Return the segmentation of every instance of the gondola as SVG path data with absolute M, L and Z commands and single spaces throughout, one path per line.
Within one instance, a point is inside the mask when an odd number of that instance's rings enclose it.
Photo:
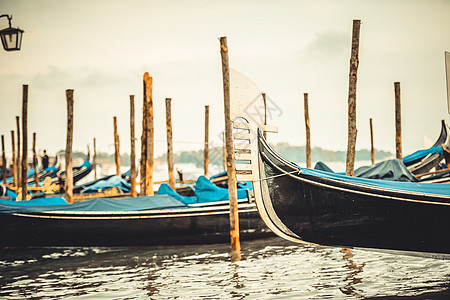
M 48 177 L 53 178 L 57 176 L 57 172 L 59 171 L 60 167 L 60 161 L 56 155 L 53 165 L 48 167 L 47 168 L 43 170 L 39 170 L 39 166 L 37 169 L 38 169 L 38 181 L 41 182 L 46 178 Z M 34 167 L 30 167 L 27 172 L 27 185 L 30 186 L 35 186 L 35 178 L 34 176 L 35 172 Z M 8 184 L 12 184 L 14 180 L 12 176 L 12 175 L 6 179 L 6 183 Z M 4 183 L 1 179 L 0 183 Z
M 262 135 L 258 136 L 258 150 L 260 189 L 260 199 L 256 199 L 259 211 L 264 210 L 266 214 L 265 221 L 276 227 L 283 234 L 296 241 L 303 241 L 332 246 L 373 248 L 450 254 L 450 238 L 441 233 L 450 226 L 450 184 L 394 182 L 356 178 L 301 168 L 294 164 L 283 159 L 270 148 Z
M 60 159 L 58 159 L 58 156 L 55 156 L 55 160 L 52 166 L 50 166 L 38 173 L 38 180 L 41 184 L 47 177 L 52 178 L 56 178 L 61 166 L 60 161 Z M 28 186 L 35 186 L 35 181 L 34 176 L 30 176 L 27 181 L 28 182 Z
M 450 135 L 448 135 L 448 127 L 443 119 L 441 122 L 441 131 L 439 136 L 435 143 L 430 148 L 416 151 L 409 155 L 405 156 L 402 160 L 396 159 L 387 160 L 374 164 L 360 167 L 354 171 L 354 176 L 363 178 L 388 180 L 397 181 L 413 181 L 441 183 L 450 182 L 450 170 L 448 166 L 450 163 Z M 322 162 L 317 162 L 314 169 L 326 171 L 334 173 L 334 171 Z M 338 174 L 344 174 L 343 172 Z
M 74 197 L 74 202 L 86 201 L 86 199 L 102 197 L 121 197 L 130 196 L 130 185 L 127 181 L 130 171 L 127 171 L 120 176 L 112 175 L 108 175 L 98 179 L 76 185 L 72 189 Z M 45 198 L 60 197 L 64 196 L 65 192 L 62 185 L 57 193 L 47 193 L 45 192 L 35 193 L 32 198 Z
M 90 153 L 88 153 L 86 158 L 84 162 L 80 165 L 72 168 L 73 176 L 73 184 L 77 183 L 79 181 L 85 177 L 93 170 L 94 166 L 92 162 L 90 160 Z M 63 171 L 62 172 L 58 172 L 57 176 L 54 178 L 52 178 L 52 184 L 60 184 L 61 187 L 63 187 L 65 181 L 66 173 L 67 172 Z
M 31 202 L 27 205 L 11 204 L 5 200 L 0 200 L 0 246 L 124 246 L 180 244 L 201 244 L 208 243 L 229 242 L 230 237 L 229 224 L 229 200 L 203 202 L 186 204 L 167 194 L 161 195 L 119 199 L 107 198 L 99 198 L 73 204 L 51 205 L 45 205 L 47 200 L 49 204 L 53 199 L 33 199 L 28 201 L 40 201 L 38 206 Z M 273 235 L 259 216 L 254 202 L 249 198 L 239 200 L 240 233 L 241 239 L 253 239 Z
M 446 125 L 444 119 L 441 122 L 441 131 L 439 136 L 433 146 L 428 149 L 417 151 L 410 155 L 404 157 L 403 162 L 411 173 L 415 175 L 423 174 L 438 166 L 440 162 L 444 159 L 444 155 L 442 145 L 445 145 L 446 147 L 450 147 L 450 137 L 448 134 L 448 129 Z
M 253 180 L 254 197 L 261 217 L 271 230 L 278 235 L 291 241 L 331 246 L 395 250 L 409 252 L 450 254 L 450 237 L 444 233 L 450 226 L 450 184 L 397 182 L 359 178 L 302 168 L 295 164 L 284 159 L 275 152 L 266 141 L 261 131 L 276 131 L 276 129 L 263 124 L 251 115 L 253 108 L 263 106 L 252 97 L 247 98 L 239 97 L 231 98 L 231 117 L 235 129 L 240 131 L 234 134 L 236 162 L 236 168 L 239 180 Z M 247 89 L 255 89 L 254 96 L 259 91 L 247 83 Z

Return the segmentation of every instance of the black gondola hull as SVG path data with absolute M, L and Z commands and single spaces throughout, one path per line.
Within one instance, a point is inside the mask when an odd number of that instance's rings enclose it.
M 261 182 L 261 194 L 266 207 L 258 207 L 259 210 L 265 210 L 272 224 L 287 235 L 295 234 L 294 239 L 325 245 L 348 247 L 358 247 L 427 252 L 450 253 L 450 237 L 444 233 L 450 226 L 450 207 L 448 200 L 398 191 L 375 189 L 364 186 L 302 174 L 297 167 L 286 162 L 272 151 L 260 135 L 259 141 L 260 177 L 266 179 Z M 272 207 L 267 210 L 267 204 Z
M 0 246 L 128 246 L 178 244 L 196 244 L 226 242 L 230 240 L 229 221 L 229 206 L 225 204 L 212 208 L 195 208 L 171 210 L 128 212 L 97 214 L 75 214 L 56 212 L 17 214 L 5 214 L 0 216 Z M 273 235 L 260 218 L 254 205 L 247 205 L 247 207 L 242 207 L 239 213 L 240 221 L 241 239 L 253 239 Z

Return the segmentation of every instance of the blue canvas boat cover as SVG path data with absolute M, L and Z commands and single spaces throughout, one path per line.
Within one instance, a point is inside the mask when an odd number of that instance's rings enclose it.
M 251 190 L 252 189 L 252 185 L 251 181 L 239 181 L 237 182 L 238 188 L 249 189 Z M 223 172 L 217 174 L 210 177 L 210 180 L 222 177 L 227 176 L 227 171 L 223 171 Z
M 438 153 L 441 155 L 443 155 L 443 150 L 441 146 L 436 146 L 428 149 L 420 150 L 417 151 L 407 156 L 403 157 L 403 163 L 406 164 L 422 158 L 430 154 Z
M 16 200 L 17 198 L 17 194 L 13 191 L 9 189 L 7 189 L 6 194 L 7 197 L 11 197 L 12 200 Z
M 183 196 L 179 194 L 170 187 L 170 185 L 169 185 L 165 183 L 161 184 L 157 192 L 158 195 L 169 195 L 176 199 L 177 200 L 185 204 L 190 204 L 197 203 L 197 198 L 194 196 Z
M 195 196 L 188 197 L 180 195 L 173 190 L 169 185 L 165 184 L 161 184 L 157 194 L 165 194 L 170 195 L 176 199 L 182 202 L 187 204 L 198 203 L 203 203 L 219 201 L 228 200 L 229 198 L 228 189 L 219 187 L 213 183 L 204 176 L 200 176 L 196 181 L 194 190 Z M 252 185 L 251 182 L 239 182 L 238 184 L 237 193 L 238 199 L 245 199 L 247 195 L 246 189 L 252 189 Z
M 89 160 L 85 160 L 82 165 L 81 165 L 77 168 L 88 167 L 86 168 L 91 168 L 91 164 Z
M 61 205 L 69 204 L 68 203 L 64 198 L 60 197 L 50 197 L 48 198 L 38 198 L 27 200 L 20 201 L 4 200 L 0 200 L 1 205 L 2 204 L 15 205 L 38 206 Z
M 35 172 L 34 168 L 32 168 L 27 171 L 27 178 L 29 178 L 35 174 Z M 6 183 L 9 184 L 11 184 L 13 181 L 13 177 L 11 176 L 6 179 Z M 40 168 L 38 167 L 37 168 L 39 173 Z M 3 183 L 3 180 L 0 180 L 0 183 Z
M 403 182 L 382 180 L 361 178 L 357 177 L 353 177 L 335 173 L 331 173 L 326 171 L 316 170 L 298 167 L 302 174 L 307 175 L 349 182 L 367 185 L 368 186 L 383 188 L 388 189 L 405 191 L 423 193 L 439 195 L 445 195 L 450 196 L 450 184 L 440 183 L 431 183 L 409 182 Z
M 47 167 L 47 168 L 42 171 L 44 172 L 54 172 L 58 171 L 58 168 L 55 166 L 51 166 Z
M 218 201 L 229 200 L 228 189 L 219 187 L 213 183 L 204 176 L 199 176 L 196 182 L 195 189 L 195 193 L 199 204 L 200 203 L 211 202 Z M 246 188 L 240 188 L 238 187 L 237 191 L 237 195 L 238 199 L 245 199 L 247 196 Z
M 121 177 L 115 175 L 113 176 L 106 178 L 108 179 L 99 180 L 81 190 L 81 193 L 92 192 L 97 192 L 97 191 L 115 187 L 125 192 L 130 192 L 131 188 L 130 189 L 130 184 L 127 182 Z
M 157 195 L 155 196 L 150 196 L 123 198 L 97 198 L 73 204 L 53 205 L 28 205 L 6 204 L 2 201 L 0 204 L 0 213 L 6 214 L 19 213 L 53 211 L 84 211 L 88 212 L 99 211 L 113 212 L 114 211 L 132 211 L 155 210 L 186 208 L 188 206 L 168 195 Z

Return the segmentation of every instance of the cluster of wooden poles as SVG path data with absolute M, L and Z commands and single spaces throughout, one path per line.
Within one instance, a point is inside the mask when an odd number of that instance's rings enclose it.
M 355 175 L 354 174 L 356 139 L 357 135 L 356 122 L 356 94 L 357 72 L 359 61 L 359 50 L 360 20 L 353 20 L 352 41 L 349 78 L 348 105 L 348 138 L 346 164 L 346 175 L 351 176 Z M 401 107 L 400 86 L 400 82 L 394 82 L 395 106 L 395 135 L 396 159 L 402 159 L 401 117 Z M 304 93 L 304 112 L 306 135 L 306 167 L 311 169 L 311 146 L 310 127 L 308 93 Z M 370 118 L 369 123 L 370 127 L 371 155 L 371 161 L 373 165 L 375 162 L 375 155 L 373 133 L 373 125 L 372 118 Z
M 142 134 L 140 170 L 142 181 L 137 183 L 136 179 L 135 122 L 135 112 L 134 95 L 130 95 L 130 140 L 131 150 L 130 157 L 131 197 L 137 197 L 136 185 L 141 185 L 140 196 L 149 196 L 154 194 L 153 184 L 162 182 L 153 182 L 153 171 L 154 161 L 153 152 L 154 146 L 153 121 L 152 77 L 145 72 L 143 83 L 144 90 Z M 69 203 L 73 203 L 72 156 L 74 90 L 68 89 L 66 93 L 67 107 L 67 136 L 65 152 L 66 165 L 65 198 Z M 12 170 L 14 181 L 9 187 L 20 192 L 20 200 L 25 200 L 27 193 L 27 183 L 28 159 L 26 155 L 20 156 L 20 151 L 15 152 L 15 133 L 11 130 L 12 146 Z M 171 112 L 171 98 L 165 98 L 166 110 L 167 150 L 167 158 L 169 178 L 168 182 L 171 187 L 175 189 L 175 180 Z M 27 153 L 27 117 L 28 95 L 28 85 L 23 85 L 23 95 L 22 132 L 23 148 L 22 153 Z M 205 105 L 205 112 L 204 168 L 204 175 L 208 177 L 209 153 L 209 105 Z M 117 117 L 113 116 L 116 175 L 121 176 L 120 143 L 117 127 Z M 33 165 L 35 169 L 35 177 L 36 187 L 31 189 L 39 189 L 39 184 L 37 168 L 36 141 L 36 133 L 33 133 Z M 6 160 L 4 136 L 2 134 L 2 156 L 3 182 L 6 183 Z M 93 141 L 94 151 L 93 159 L 94 169 L 94 178 L 97 179 L 97 164 L 96 137 Z M 19 116 L 17 116 L 17 148 L 20 149 L 20 131 Z
M 23 85 L 22 110 L 22 133 L 20 129 L 20 117 L 16 115 L 16 132 L 11 130 L 12 165 L 13 187 L 25 200 L 27 194 L 28 150 L 27 113 L 28 99 L 28 85 Z M 1 134 L 2 150 L 2 176 L 3 184 L 6 184 L 7 176 L 7 164 L 5 150 L 5 136 Z M 37 162 L 36 143 L 36 133 L 33 133 L 33 140 L 32 147 L 33 157 L 34 179 L 37 184 L 38 182 Z M 15 137 L 17 133 L 17 152 L 16 149 L 16 144 Z M 21 149 L 21 139 L 22 141 L 22 152 Z
M 140 184 L 140 196 L 150 196 L 154 194 L 154 190 L 153 185 L 162 183 L 163 181 L 156 182 L 153 180 L 154 158 L 154 123 L 152 88 L 153 86 L 152 77 L 146 72 L 143 77 L 143 114 L 141 144 L 140 175 L 141 181 L 137 182 L 136 166 L 135 127 L 135 112 L 134 95 L 130 95 L 130 165 L 131 173 L 130 177 L 131 185 L 131 197 L 137 196 L 136 186 Z M 174 190 L 176 187 L 176 183 L 174 166 L 173 137 L 171 109 L 171 98 L 165 98 L 166 124 L 167 146 L 168 183 Z M 204 175 L 209 177 L 209 105 L 205 105 L 205 120 L 204 153 L 203 165 L 204 169 Z M 114 115 L 113 120 L 116 175 L 121 177 L 120 144 L 120 140 L 117 128 L 117 117 Z M 94 137 L 94 164 L 96 164 L 96 141 Z M 224 153 L 226 152 L 224 145 Z

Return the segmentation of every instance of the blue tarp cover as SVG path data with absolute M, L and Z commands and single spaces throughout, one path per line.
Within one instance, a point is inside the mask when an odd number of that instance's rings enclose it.
M 450 184 L 440 183 L 426 183 L 406 182 L 388 181 L 382 180 L 361 178 L 342 175 L 340 174 L 317 170 L 309 169 L 298 167 L 302 172 L 302 174 L 308 175 L 316 177 L 320 177 L 343 181 L 367 185 L 377 187 L 396 190 L 407 191 L 431 194 L 442 195 L 446 195 L 450 196 Z
M 169 195 L 176 199 L 177 200 L 185 204 L 190 204 L 197 203 L 197 198 L 194 196 L 183 196 L 179 194 L 170 187 L 171 186 L 165 183 L 164 183 L 160 185 L 160 186 L 157 193 L 159 195 Z
M 90 161 L 87 160 L 83 162 L 84 163 L 77 168 L 80 168 L 85 167 L 90 168 L 91 166 L 91 165 Z
M 0 200 L 1 205 L 2 204 L 17 205 L 38 206 L 59 205 L 64 205 L 69 203 L 63 198 L 61 197 L 51 197 L 49 198 L 39 198 L 21 201 L 4 200 Z
M 47 167 L 47 168 L 42 171 L 44 172 L 54 172 L 58 171 L 57 167 L 55 166 L 51 166 Z
M 11 197 L 12 200 L 16 200 L 17 198 L 17 194 L 13 191 L 9 189 L 7 189 L 6 194 L 7 197 Z
M 168 195 L 158 195 L 154 196 L 147 196 L 131 198 L 122 198 L 118 199 L 112 198 L 97 198 L 73 204 L 55 205 L 23 205 L 5 204 L 6 199 L 0 203 L 0 213 L 22 213 L 31 212 L 54 211 L 139 211 L 146 210 L 167 209 L 186 208 L 187 206 L 179 201 Z
M 420 150 L 417 151 L 403 158 L 403 163 L 407 164 L 408 163 L 422 158 L 428 155 L 429 154 L 438 153 L 441 155 L 443 155 L 443 150 L 441 146 L 436 146 L 428 149 Z
M 200 176 L 196 182 L 195 189 L 195 193 L 199 204 L 200 203 L 217 201 L 228 200 L 229 198 L 228 189 L 219 187 L 210 181 L 204 176 Z M 238 188 L 237 193 L 238 199 L 243 199 L 247 197 L 246 188 Z
M 104 189 L 115 187 L 125 192 L 130 192 L 130 184 L 127 182 L 122 178 L 118 176 L 115 175 L 103 180 L 100 180 L 82 190 L 81 193 L 91 192 L 95 192 L 99 190 L 106 190 Z
M 182 202 L 187 204 L 198 203 L 203 203 L 219 201 L 228 200 L 228 189 L 219 187 L 213 183 L 204 176 L 200 176 L 196 182 L 194 191 L 196 196 L 187 197 L 180 195 L 173 190 L 168 184 L 161 184 L 157 194 L 167 194 Z M 252 189 L 252 185 L 251 182 L 239 182 L 237 192 L 238 199 L 245 199 L 247 195 L 246 189 Z
M 32 168 L 27 171 L 27 178 L 29 178 L 35 174 L 34 169 L 35 168 Z M 11 176 L 6 179 L 6 183 L 9 184 L 11 184 L 13 181 L 13 177 Z M 41 168 L 37 167 L 38 172 L 41 170 L 39 169 Z M 0 183 L 3 183 L 3 180 L 0 180 Z

